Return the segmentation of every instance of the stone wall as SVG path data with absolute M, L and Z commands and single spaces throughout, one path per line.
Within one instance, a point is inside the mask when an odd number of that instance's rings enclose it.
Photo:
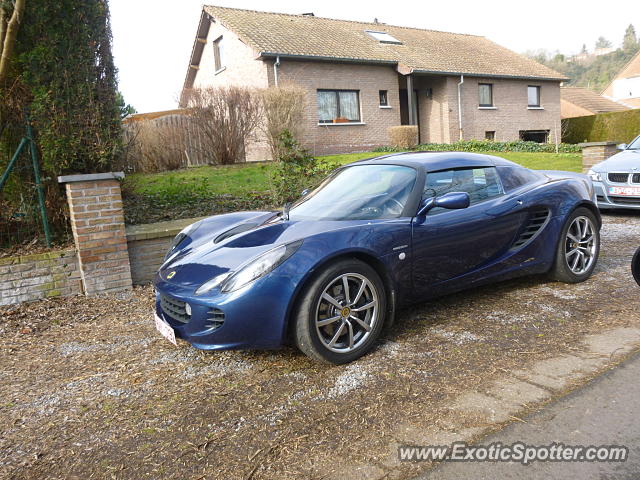
M 38 254 L 10 257 L 0 259 L 0 305 L 6 305 L 48 298 L 81 294 L 82 290 L 77 255 L 74 249 L 68 249 Z
M 132 281 L 134 285 L 142 285 L 152 282 L 156 272 L 162 263 L 165 255 L 174 237 L 185 227 L 201 219 L 193 218 L 151 224 L 130 226 L 126 228 L 126 233 L 131 270 Z

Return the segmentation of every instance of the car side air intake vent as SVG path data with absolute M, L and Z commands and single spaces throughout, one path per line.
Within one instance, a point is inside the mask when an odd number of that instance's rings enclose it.
M 532 211 L 527 224 L 511 248 L 511 250 L 519 249 L 530 243 L 541 231 L 546 224 L 550 216 L 550 211 L 545 208 L 541 208 Z
M 223 311 L 217 308 L 213 307 L 209 309 L 207 314 L 207 318 L 205 322 L 205 328 L 217 329 L 221 327 L 224 323 L 225 319 L 225 315 Z
M 260 225 L 257 223 L 244 223 L 233 228 L 221 234 L 215 238 L 214 243 L 215 244 L 219 243 L 229 238 L 239 234 L 253 229 Z

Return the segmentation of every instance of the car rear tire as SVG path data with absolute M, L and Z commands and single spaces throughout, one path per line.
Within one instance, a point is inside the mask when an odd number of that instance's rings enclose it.
M 329 265 L 320 271 L 304 289 L 294 314 L 294 339 L 299 349 L 308 356 L 315 360 L 327 363 L 340 364 L 351 362 L 368 352 L 376 342 L 384 325 L 386 313 L 386 297 L 384 285 L 375 270 L 364 262 L 354 259 L 344 259 Z
M 639 286 L 640 284 L 640 246 L 635 252 L 632 259 L 631 268 L 634 279 Z
M 551 275 L 555 280 L 567 283 L 578 283 L 587 280 L 591 275 L 596 265 L 600 249 L 600 236 L 596 217 L 588 208 L 580 207 L 573 211 L 569 216 L 563 227 L 558 243 L 554 265 L 551 271 Z

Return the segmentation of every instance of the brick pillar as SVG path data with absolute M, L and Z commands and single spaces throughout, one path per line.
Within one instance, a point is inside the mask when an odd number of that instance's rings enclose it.
M 578 145 L 582 148 L 582 155 L 583 173 L 586 173 L 594 165 L 607 159 L 617 153 L 617 142 L 591 142 L 589 143 L 582 143 Z
M 120 185 L 118 179 L 125 177 L 122 172 L 112 173 L 62 176 L 58 178 L 59 183 L 66 183 L 66 191 L 69 207 L 72 230 L 77 251 L 83 288 L 86 296 L 132 289 L 132 284 L 125 229 Z

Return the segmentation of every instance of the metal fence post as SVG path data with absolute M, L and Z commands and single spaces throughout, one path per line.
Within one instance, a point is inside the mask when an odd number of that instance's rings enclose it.
M 44 192 L 40 176 L 39 161 L 36 143 L 33 137 L 33 131 L 29 120 L 27 118 L 27 136 L 29 141 L 34 173 L 35 180 L 43 226 L 47 247 L 51 247 L 51 235 L 45 203 Z

